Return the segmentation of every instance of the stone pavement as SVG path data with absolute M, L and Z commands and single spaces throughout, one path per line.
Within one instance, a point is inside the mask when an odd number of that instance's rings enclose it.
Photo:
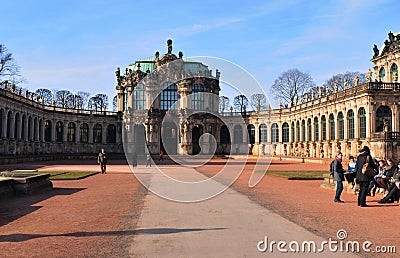
M 292 254 L 286 254 L 279 252 L 275 244 L 272 251 L 268 248 L 265 253 L 258 250 L 258 243 L 267 237 L 267 243 L 284 241 L 288 244 L 292 241 L 298 241 L 301 249 L 302 241 L 315 241 L 318 250 L 322 241 L 327 240 L 310 232 L 275 213 L 271 212 L 232 189 L 228 189 L 223 193 L 211 199 L 194 203 L 182 203 L 164 199 L 152 193 L 146 196 L 141 216 L 137 225 L 137 233 L 131 246 L 131 254 L 135 257 L 260 257 L 271 256 L 278 257 L 282 256 L 311 257 L 315 256 L 334 257 L 343 256 L 343 254 L 329 252 L 328 247 L 325 246 L 326 252 L 317 254 L 308 252 Z M 173 178 L 188 181 L 200 181 L 208 178 L 193 169 L 180 166 L 161 166 L 161 170 Z M 169 187 L 168 183 L 164 180 L 162 175 L 155 173 L 156 169 L 140 168 L 135 171 L 142 173 L 151 173 L 151 187 Z M 260 250 L 266 247 L 264 243 L 259 246 Z M 346 253 L 345 257 L 352 257 L 351 254 Z M 180 194 L 190 194 L 190 192 Z M 289 249 L 288 245 L 284 248 Z

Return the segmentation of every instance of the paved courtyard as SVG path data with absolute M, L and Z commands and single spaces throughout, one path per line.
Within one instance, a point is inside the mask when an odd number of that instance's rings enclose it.
M 356 206 L 356 195 L 344 194 L 345 204 L 333 203 L 333 191 L 319 187 L 319 181 L 293 181 L 274 176 L 267 176 L 254 188 L 247 187 L 249 177 L 253 167 L 253 162 L 248 163 L 243 173 L 233 186 L 222 194 L 209 200 L 195 203 L 182 203 L 166 200 L 148 191 L 139 183 L 126 164 L 115 162 L 108 165 L 108 174 L 104 175 L 99 174 L 79 181 L 53 181 L 54 190 L 30 196 L 14 198 L 0 201 L 0 257 L 242 257 L 289 256 L 276 250 L 271 254 L 268 249 L 265 253 L 257 251 L 257 244 L 267 237 L 269 242 L 313 241 L 319 243 L 330 238 L 337 240 L 337 230 L 346 230 L 348 237 L 344 240 L 370 241 L 375 245 L 391 245 L 400 248 L 395 216 L 400 211 L 397 205 L 377 205 L 378 197 L 370 197 L 367 202 L 373 207 L 364 209 Z M 224 164 L 224 160 L 213 160 L 208 164 L 195 169 L 173 165 L 162 165 L 163 171 L 167 171 L 169 176 L 186 180 L 202 180 L 216 173 Z M 17 168 L 34 168 L 44 171 L 95 171 L 99 168 L 91 161 L 63 161 L 59 162 L 36 163 L 28 164 Z M 327 165 L 275 161 L 269 169 L 305 170 L 327 169 Z M 152 169 L 140 165 L 135 171 L 150 185 L 162 187 L 164 182 L 159 174 Z M 351 257 L 351 253 L 336 253 L 327 252 L 312 255 L 321 257 L 338 256 Z M 363 257 L 382 257 L 382 254 L 370 253 L 362 253 Z M 294 256 L 309 257 L 311 253 L 298 253 Z M 385 257 L 396 257 L 393 253 Z M 16 167 L 12 165 L 0 169 Z M 378 223 L 387 220 L 391 223 Z

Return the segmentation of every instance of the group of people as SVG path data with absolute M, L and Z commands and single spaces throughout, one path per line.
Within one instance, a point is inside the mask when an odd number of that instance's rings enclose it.
M 334 201 L 339 203 L 344 202 L 340 199 L 343 188 L 343 181 L 346 180 L 352 184 L 353 189 L 356 183 L 359 183 L 358 206 L 363 207 L 369 207 L 366 203 L 366 197 L 371 194 L 371 190 L 373 190 L 372 196 L 376 194 L 376 189 L 381 188 L 386 194 L 386 196 L 378 202 L 380 203 L 390 203 L 399 199 L 400 193 L 400 161 L 397 165 L 392 159 L 376 161 L 372 158 L 369 147 L 365 145 L 361 150 L 356 160 L 353 156 L 350 156 L 347 172 L 343 167 L 342 162 L 343 154 L 339 151 L 333 163 L 333 178 L 336 183 L 336 191 Z M 375 171 L 375 175 L 368 175 L 365 171 L 368 166 Z
M 104 149 L 101 149 L 100 153 L 98 155 L 97 161 L 100 166 L 101 172 L 102 174 L 106 174 L 106 167 L 108 159 L 108 157 Z M 136 168 L 137 166 L 137 156 L 136 152 L 134 152 L 132 158 L 132 168 Z M 147 153 L 146 158 L 146 167 L 151 167 L 151 161 L 152 161 L 150 153 Z M 161 149 L 159 156 L 159 161 L 164 161 L 164 153 Z

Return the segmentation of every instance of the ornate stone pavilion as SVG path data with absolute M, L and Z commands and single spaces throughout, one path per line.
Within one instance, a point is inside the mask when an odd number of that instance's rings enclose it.
M 364 145 L 370 146 L 374 156 L 399 158 L 400 128 L 400 85 L 398 81 L 398 65 L 400 61 L 400 34 L 389 33 L 389 37 L 380 49 L 375 46 L 372 61 L 374 65 L 374 74 L 370 69 L 367 74 L 367 83 L 359 85 L 358 78 L 354 78 L 354 87 L 331 91 L 327 89 L 321 89 L 306 96 L 290 107 L 241 114 L 246 123 L 238 125 L 229 116 L 234 118 L 235 114 L 231 112 L 223 114 L 231 123 L 226 124 L 212 115 L 213 111 L 217 113 L 219 88 L 219 71 L 214 77 L 205 65 L 184 59 L 181 51 L 178 57 L 172 53 L 172 41 L 168 40 L 168 52 L 160 58 L 159 51 L 152 57 L 137 61 L 128 67 L 123 75 L 117 70 L 118 111 L 123 113 L 128 127 L 129 142 L 143 147 L 147 143 L 151 153 L 157 153 L 163 148 L 163 140 L 172 142 L 172 153 L 188 154 L 207 153 L 213 148 L 199 149 L 199 139 L 202 134 L 208 132 L 216 138 L 216 153 L 248 153 L 259 155 L 270 153 L 277 155 L 322 158 L 333 157 L 340 149 L 346 156 L 356 155 L 359 148 Z M 185 73 L 194 72 L 181 80 L 161 86 L 147 85 L 141 83 L 146 76 L 163 65 L 179 59 L 183 60 Z M 206 112 L 211 114 L 194 115 L 183 121 L 179 117 L 183 111 L 205 108 L 210 107 Z M 211 92 L 216 98 L 207 99 L 199 98 L 181 102 L 180 98 L 199 92 Z M 161 124 L 161 120 L 169 111 L 178 116 L 177 122 Z M 168 111 L 174 101 L 179 104 Z M 211 142 L 202 145 L 209 146 Z

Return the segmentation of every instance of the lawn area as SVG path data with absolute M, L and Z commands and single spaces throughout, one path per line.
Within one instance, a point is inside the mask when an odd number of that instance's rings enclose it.
M 50 174 L 50 180 L 76 180 L 85 178 L 100 173 L 98 172 L 49 172 L 31 171 L 2 171 L 9 175 L 28 174 Z
M 268 170 L 267 169 L 266 174 L 270 174 L 282 177 L 285 177 L 289 179 L 287 180 L 323 180 L 323 174 L 329 173 L 329 170 L 328 172 L 324 170 L 322 171 L 280 171 L 272 170 Z

